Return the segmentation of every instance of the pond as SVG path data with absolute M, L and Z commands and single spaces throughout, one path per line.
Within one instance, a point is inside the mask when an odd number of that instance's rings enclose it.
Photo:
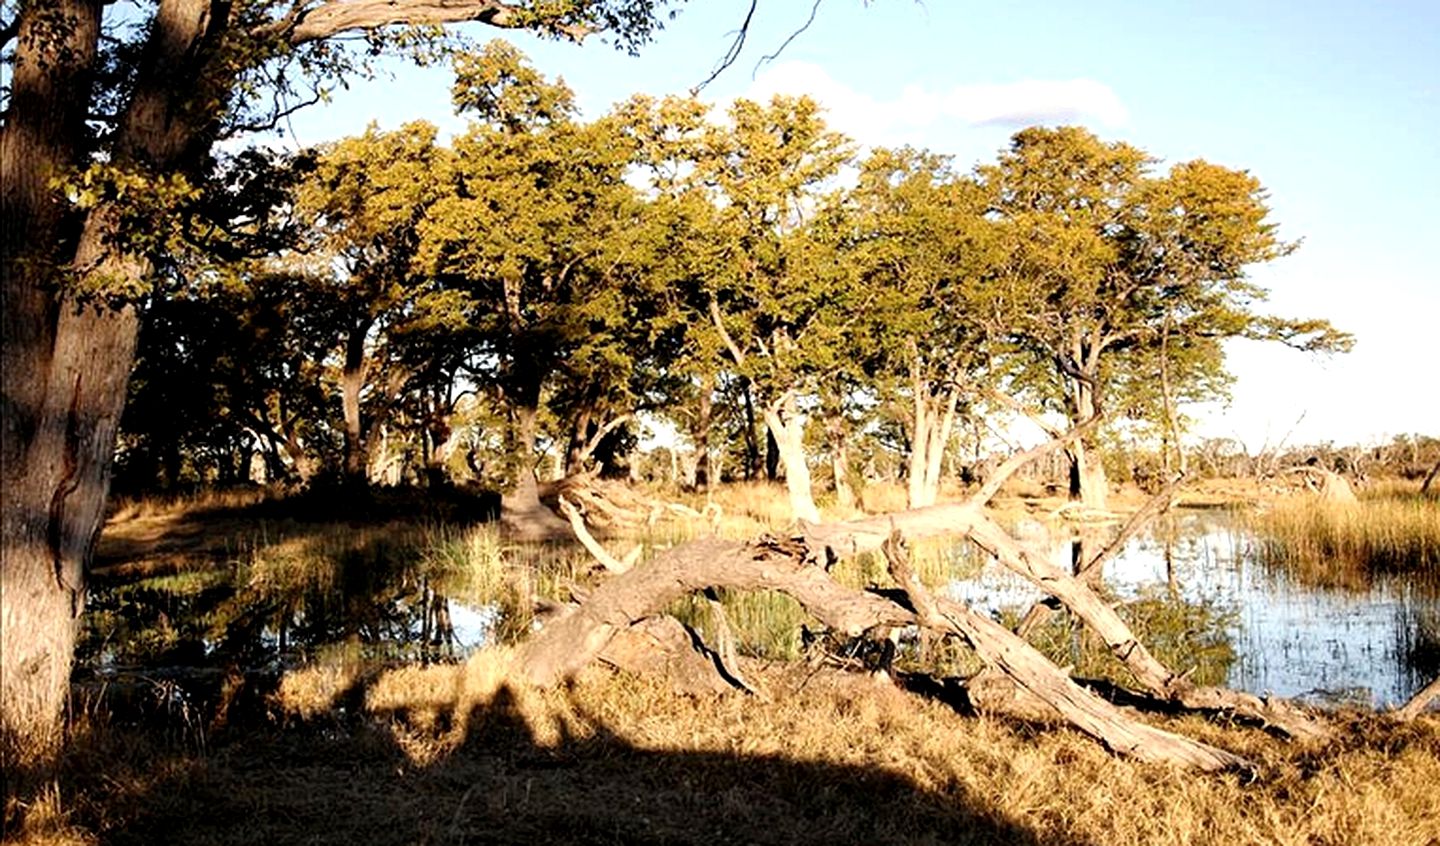
M 534 552 L 550 556 L 518 585 L 494 581 L 495 566 L 476 568 L 473 546 L 484 536 L 448 531 L 408 540 L 401 531 L 378 529 L 367 534 L 283 542 L 267 553 L 195 571 L 93 586 L 76 674 L 81 680 L 201 668 L 214 675 L 229 668 L 272 674 L 308 661 L 359 658 L 392 662 L 456 661 L 487 643 L 522 636 L 532 622 L 518 597 L 550 592 L 529 580 L 560 571 L 552 586 L 574 578 L 575 550 Z M 1440 671 L 1440 586 L 1435 578 L 1384 576 L 1328 580 L 1263 565 L 1239 518 L 1226 511 L 1177 511 L 1128 544 L 1105 568 L 1103 587 L 1147 646 L 1176 671 L 1195 669 L 1195 681 L 1317 702 L 1387 707 L 1402 703 Z M 949 595 L 1012 621 L 1041 596 L 1023 579 L 957 548 L 949 554 L 955 574 L 968 570 L 973 577 L 948 581 Z M 739 600 L 730 613 L 740 632 L 772 630 L 752 636 L 757 654 L 778 656 L 765 638 L 798 641 L 799 616 Z M 1072 544 L 1043 522 L 1022 519 L 1013 529 L 1029 545 L 1069 570 Z M 1067 630 L 1061 617 L 1046 651 L 1084 676 L 1100 664 L 1084 656 L 1083 637 Z M 529 556 L 532 552 L 510 546 L 506 556 Z
M 1325 704 L 1345 703 L 1387 708 L 1404 702 L 1440 671 L 1440 586 L 1435 578 L 1396 575 L 1328 580 L 1318 585 L 1313 577 L 1260 563 L 1259 545 L 1232 513 L 1220 510 L 1174 512 L 1128 544 L 1106 567 L 1103 584 L 1120 602 L 1160 596 L 1210 611 L 1233 654 L 1221 683 L 1256 694 L 1272 694 Z M 976 578 L 951 582 L 950 595 L 993 613 L 1023 611 L 1042 595 L 1023 578 L 992 564 Z M 1053 563 L 1069 571 L 1072 553 L 1069 539 L 1056 541 L 1040 523 L 1025 522 L 1014 528 L 1032 549 L 1042 550 Z

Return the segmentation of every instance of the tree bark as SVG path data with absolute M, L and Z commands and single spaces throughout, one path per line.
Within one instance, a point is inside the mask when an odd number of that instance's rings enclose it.
M 755 414 L 753 391 L 751 384 L 747 378 L 742 385 L 742 394 L 745 417 L 744 438 L 746 459 L 745 464 L 744 477 L 746 481 L 752 481 L 759 475 L 760 465 L 760 455 L 757 437 L 757 422 Z
M 826 421 L 826 429 L 829 442 L 833 483 L 839 506 L 847 509 L 855 507 L 857 499 L 849 478 L 850 472 L 848 441 L 844 417 L 838 412 L 831 412 Z
M 516 432 L 514 444 L 514 460 L 516 464 L 516 479 L 514 488 L 501 497 L 501 523 L 513 535 L 524 540 L 549 540 L 570 536 L 569 525 L 541 502 L 535 470 L 534 454 L 538 431 L 538 406 L 531 404 L 521 404 L 516 410 Z
M 713 404 L 714 378 L 708 375 L 700 379 L 697 410 L 692 422 L 691 437 L 698 454 L 695 477 L 695 488 L 703 492 L 719 481 L 715 477 L 710 441 L 713 424 Z
M 344 473 L 346 484 L 357 489 L 365 489 L 368 485 L 368 451 L 362 417 L 361 396 L 365 381 L 365 344 L 374 319 L 366 317 L 351 327 L 346 339 L 344 358 L 341 378 L 343 415 L 345 428 L 344 453 Z
M 28 4 L 22 9 L 11 106 L 0 142 L 4 188 L 4 378 L 3 593 L 0 604 L 0 733 L 7 748 L 48 758 L 55 748 L 84 590 L 84 572 L 100 525 L 112 467 L 115 435 L 134 358 L 139 320 L 134 306 L 84 298 L 74 291 L 143 288 L 152 269 L 148 260 L 125 250 L 119 210 L 104 200 L 78 221 L 78 239 L 68 230 L 66 207 L 49 182 L 80 159 L 92 67 L 99 36 L 100 4 L 53 1 Z M 204 33 L 209 5 L 195 0 L 161 2 L 129 101 L 117 127 L 111 163 L 169 169 L 190 149 L 204 112 L 189 104 L 175 104 L 170 86 Z
M 804 420 L 793 407 L 793 397 L 786 397 L 769 405 L 764 411 L 764 419 L 769 433 L 777 447 L 778 456 L 785 469 L 787 492 L 795 519 L 812 523 L 820 522 L 820 514 L 813 498 L 810 475 L 806 460 L 803 436 Z
M 955 412 L 958 404 L 958 392 L 952 389 L 945 390 L 933 397 L 917 366 L 912 371 L 913 408 L 912 413 L 913 434 L 908 473 L 908 504 L 911 509 L 936 504 L 944 455 L 954 423 Z

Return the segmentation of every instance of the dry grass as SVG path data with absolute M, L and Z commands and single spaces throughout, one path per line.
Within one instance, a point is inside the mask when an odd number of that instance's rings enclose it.
M 598 842 L 1219 844 L 1427 844 L 1440 838 L 1440 809 L 1433 792 L 1440 779 L 1440 716 L 1401 726 L 1358 716 L 1328 746 L 1290 746 L 1253 730 L 1218 726 L 1189 717 L 1165 725 L 1259 760 L 1259 774 L 1202 776 L 1116 758 L 1074 732 L 967 716 L 869 677 L 756 665 L 753 675 L 773 693 L 767 704 L 737 694 L 704 699 L 676 696 L 656 681 L 593 671 L 567 689 L 540 691 L 512 681 L 504 651 L 486 651 L 464 665 L 379 671 L 355 665 L 294 673 L 273 696 L 273 721 L 213 740 L 208 755 L 154 741 L 154 735 L 95 722 L 75 745 L 60 783 L 9 834 L 16 843 L 443 843 Z
M 275 689 L 256 692 L 267 707 L 219 726 L 166 714 L 142 721 L 101 710 L 78 719 L 61 773 L 23 796 L 13 794 L 7 772 L 6 841 L 26 844 L 251 843 L 705 843 L 1334 844 L 1423 844 L 1440 842 L 1435 786 L 1440 783 L 1440 715 L 1399 727 L 1380 717 L 1347 717 L 1337 740 L 1319 748 L 1288 745 L 1256 731 L 1188 718 L 1162 721 L 1165 726 L 1259 761 L 1258 774 L 1202 776 L 1118 758 L 1073 731 L 970 716 L 872 678 L 751 659 L 745 672 L 772 694 L 765 703 L 739 694 L 707 698 L 676 696 L 662 682 L 592 670 L 569 688 L 540 691 L 513 680 L 506 650 L 489 649 L 458 665 L 391 668 L 346 652 L 284 676 Z M 445 580 L 457 595 L 516 604 L 580 577 L 584 561 L 574 549 L 510 546 L 489 527 L 276 525 L 247 548 L 240 572 L 254 590 L 353 580 L 354 573 L 408 567 Z M 788 600 L 762 595 L 737 599 L 729 613 L 751 656 L 793 658 L 800 611 Z M 743 538 L 790 523 L 783 488 L 755 484 L 716 491 L 726 516 L 720 533 Z M 945 548 L 915 549 L 925 580 L 938 585 L 964 565 Z M 651 551 L 710 529 L 672 520 L 639 537 Z M 886 581 L 879 561 L 859 559 L 837 567 L 837 577 L 855 585 Z M 878 491 L 865 505 L 885 507 L 898 491 Z M 634 539 L 615 538 L 612 547 L 623 552 Z
M 1440 499 L 1420 496 L 1413 488 L 1401 489 L 1389 486 L 1366 491 L 1357 505 L 1334 504 L 1307 497 L 1286 499 L 1254 514 L 1249 527 L 1261 538 L 1260 551 L 1264 561 L 1301 570 L 1315 567 L 1373 572 L 1440 571 Z

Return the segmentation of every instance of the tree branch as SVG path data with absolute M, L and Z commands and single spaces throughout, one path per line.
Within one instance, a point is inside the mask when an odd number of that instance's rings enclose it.
M 299 9 L 280 19 L 251 30 L 252 35 L 261 39 L 279 37 L 294 45 L 325 39 L 343 32 L 371 29 L 394 25 L 425 25 L 476 22 L 503 29 L 515 29 L 532 25 L 519 6 L 497 0 L 330 0 L 310 9 Z M 576 41 L 582 40 L 589 31 L 586 27 L 570 24 L 556 24 L 552 28 L 555 33 Z
M 741 25 L 735 32 L 731 43 L 719 62 L 707 77 L 698 84 L 692 87 L 689 92 L 691 97 L 695 97 L 721 74 L 735 63 L 743 49 L 753 18 L 758 6 L 758 0 L 751 0 L 749 8 Z
M 723 318 L 715 299 L 712 295 L 709 299 L 709 310 L 713 323 L 717 329 L 723 342 L 731 354 L 737 365 L 743 365 L 746 358 L 745 354 L 736 343 L 724 325 Z
M 1045 443 L 1013 455 L 1002 463 L 977 493 L 968 498 L 971 504 L 981 506 L 987 504 L 1011 476 L 1026 465 L 1070 443 L 1095 426 L 1101 420 L 1098 414 L 1067 432 L 1061 433 Z

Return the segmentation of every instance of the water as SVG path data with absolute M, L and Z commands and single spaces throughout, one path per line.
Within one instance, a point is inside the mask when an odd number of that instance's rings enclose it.
M 1192 604 L 1205 603 L 1223 613 L 1223 633 L 1234 653 L 1224 684 L 1238 689 L 1324 703 L 1344 702 L 1385 708 L 1403 703 L 1440 671 L 1440 589 L 1415 578 L 1381 577 L 1364 585 L 1343 587 L 1305 584 L 1288 573 L 1259 564 L 1254 541 L 1242 534 L 1226 512 L 1183 512 L 1169 517 L 1149 533 L 1135 539 L 1105 568 L 1104 585 L 1122 601 L 1161 595 Z M 1014 609 L 1021 613 L 1042 594 L 1026 580 L 992 563 L 976 578 L 950 584 L 949 595 L 993 613 Z M 1015 528 L 1029 547 L 1068 572 L 1071 565 L 1071 542 L 1052 540 L 1041 524 L 1027 523 Z
M 1196 668 L 1196 682 L 1222 684 L 1259 694 L 1387 707 L 1402 703 L 1440 671 L 1440 585 L 1398 576 L 1337 580 L 1345 585 L 1318 585 L 1259 563 L 1252 543 L 1227 511 L 1177 512 L 1134 540 L 1106 568 L 1103 584 L 1149 648 L 1176 671 Z M 97 588 L 88 607 L 86 632 L 78 651 L 81 673 L 183 667 L 260 669 L 271 672 L 336 655 L 404 662 L 456 661 L 483 646 L 523 631 L 527 620 L 512 619 L 455 574 L 427 568 L 415 554 L 360 555 L 350 551 L 288 570 L 295 578 L 259 578 L 236 567 Z M 1042 594 L 1022 578 L 990 562 L 976 578 L 952 581 L 947 593 L 983 611 L 1023 613 Z M 1024 543 L 1068 572 L 1072 544 L 1043 524 L 1029 520 L 1013 528 Z M 1078 636 L 1071 644 L 1049 643 L 1051 655 L 1086 675 L 1096 663 L 1084 661 Z M 737 606 L 731 618 L 744 628 L 745 616 Z M 328 578 L 316 578 L 315 569 L 334 566 Z

